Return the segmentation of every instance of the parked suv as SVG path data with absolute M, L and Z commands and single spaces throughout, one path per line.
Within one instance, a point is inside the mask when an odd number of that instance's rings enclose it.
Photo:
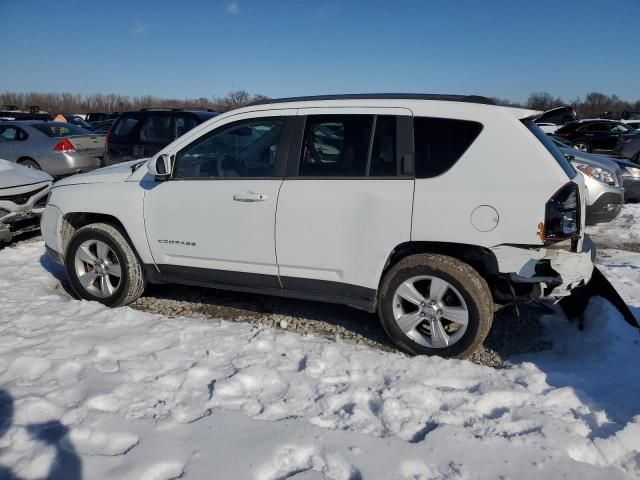
M 56 182 L 41 223 L 48 253 L 65 266 L 71 285 L 79 297 L 113 306 L 129 304 L 141 295 L 147 283 L 180 283 L 341 303 L 377 312 L 386 331 L 399 347 L 409 353 L 461 357 L 469 355 L 485 338 L 493 321 L 494 301 L 508 303 L 518 298 L 565 297 L 592 278 L 595 251 L 584 231 L 584 180 L 530 118 L 532 111 L 498 106 L 483 97 L 428 95 L 355 95 L 277 100 L 228 112 L 192 129 L 148 160 L 128 162 Z
M 136 112 L 125 112 L 118 117 L 109 131 L 105 144 L 104 158 L 106 165 L 152 156 L 177 138 L 203 122 L 217 115 L 218 113 L 210 110 L 176 109 L 143 109 Z
M 570 142 L 575 149 L 588 153 L 597 151 L 610 152 L 614 149 L 618 142 L 619 136 L 636 132 L 635 130 L 624 123 L 617 121 L 602 119 L 591 119 L 589 120 L 583 120 L 568 123 L 556 131 L 555 135 L 559 136 Z

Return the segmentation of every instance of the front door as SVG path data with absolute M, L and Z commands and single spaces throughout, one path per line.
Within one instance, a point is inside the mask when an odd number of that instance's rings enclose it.
M 289 129 L 286 111 L 280 111 L 279 116 L 238 118 L 216 127 L 195 139 L 186 140 L 169 153 L 175 157 L 173 173 L 169 180 L 156 182 L 146 187 L 145 200 L 145 225 L 154 261 L 161 273 L 196 283 L 279 288 L 275 250 L 274 227 L 276 207 L 283 176 L 288 144 L 285 133 Z

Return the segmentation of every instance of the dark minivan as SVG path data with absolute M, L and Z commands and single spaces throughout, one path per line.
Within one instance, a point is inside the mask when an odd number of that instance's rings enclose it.
M 219 114 L 211 110 L 183 109 L 143 109 L 139 111 L 122 113 L 115 121 L 106 138 L 104 159 L 106 166 L 131 160 L 151 157 L 167 145 L 196 126 Z

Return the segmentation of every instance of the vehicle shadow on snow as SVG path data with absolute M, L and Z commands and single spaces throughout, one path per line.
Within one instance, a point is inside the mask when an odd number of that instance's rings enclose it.
M 589 427 L 588 439 L 606 438 L 617 433 L 640 415 L 640 370 L 637 365 L 637 359 L 640 355 L 640 331 L 626 322 L 620 312 L 604 299 L 597 297 L 591 299 L 583 317 L 584 331 L 579 330 L 577 322 L 569 322 L 560 310 L 542 320 L 546 328 L 546 336 L 552 340 L 553 349 L 539 353 L 514 356 L 512 363 L 529 362 L 545 374 L 546 383 L 557 388 L 569 388 L 582 404 L 588 406 L 588 410 L 575 409 L 572 413 Z M 636 318 L 640 320 L 640 308 L 628 306 Z M 606 418 L 598 414 L 598 410 L 606 413 Z
M 164 285 L 148 285 L 142 297 L 130 306 L 136 309 L 173 317 L 205 317 L 253 323 L 304 334 L 311 333 L 328 337 L 338 337 L 385 351 L 396 351 L 395 345 L 389 340 L 376 315 L 344 305 L 317 302 L 183 285 L 168 284 Z M 540 316 L 546 312 L 545 307 L 538 304 L 525 304 L 516 309 L 512 306 L 499 307 L 496 311 L 493 326 L 483 346 L 469 359 L 475 363 L 497 367 L 514 355 L 550 349 L 550 343 L 543 338 L 543 330 L 538 320 Z M 66 294 L 73 297 L 64 269 L 45 254 L 40 257 L 40 264 L 55 277 Z
M 47 475 L 41 478 L 47 480 L 82 480 L 82 463 L 71 442 L 63 440 L 69 431 L 68 427 L 55 420 L 37 424 L 31 424 L 24 427 L 31 438 L 48 445 L 54 449 L 55 453 Z M 0 441 L 8 431 L 13 423 L 14 411 L 14 401 L 8 391 L 0 388 Z M 19 478 L 10 468 L 0 465 L 0 478 L 9 480 Z

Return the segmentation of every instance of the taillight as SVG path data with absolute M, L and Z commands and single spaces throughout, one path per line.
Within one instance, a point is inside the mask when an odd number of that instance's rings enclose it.
M 547 202 L 545 215 L 544 238 L 551 243 L 575 237 L 580 233 L 580 206 L 579 187 L 575 182 L 570 182 L 564 186 Z
M 65 152 L 75 151 L 75 147 L 72 142 L 68 139 L 65 138 L 54 146 L 54 151 Z

